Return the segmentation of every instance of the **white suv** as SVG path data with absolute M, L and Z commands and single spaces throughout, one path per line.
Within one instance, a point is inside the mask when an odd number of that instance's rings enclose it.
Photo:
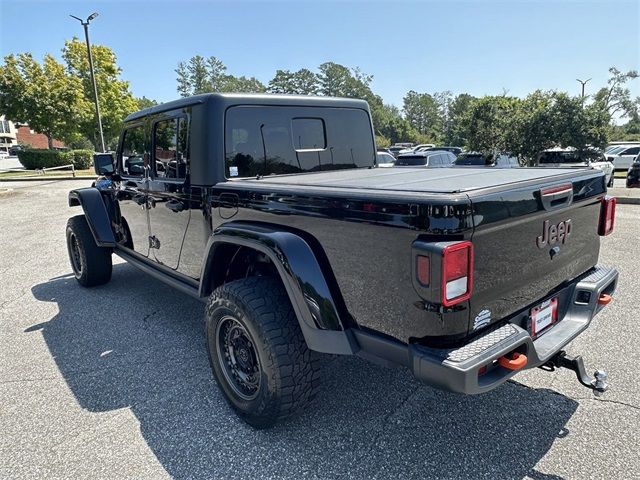
M 602 151 L 592 148 L 580 152 L 574 148 L 555 148 L 543 151 L 538 156 L 537 161 L 537 165 L 541 167 L 561 167 L 588 166 L 602 170 L 605 174 L 607 187 L 613 187 L 614 177 L 614 167 L 612 163 L 606 159 Z
M 619 150 L 612 150 L 613 154 L 611 153 L 607 154 L 607 160 L 613 163 L 615 170 L 625 170 L 625 171 L 629 169 L 640 152 L 640 145 L 629 145 Z

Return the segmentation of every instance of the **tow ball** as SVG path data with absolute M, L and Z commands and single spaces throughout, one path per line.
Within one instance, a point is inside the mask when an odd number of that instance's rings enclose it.
M 548 371 L 553 371 L 558 368 L 566 368 L 575 372 L 578 380 L 581 384 L 593 391 L 594 395 L 600 396 L 608 389 L 607 374 L 604 370 L 596 370 L 592 378 L 587 374 L 582 357 L 579 355 L 573 357 L 568 355 L 565 351 L 560 351 L 546 363 L 539 368 Z

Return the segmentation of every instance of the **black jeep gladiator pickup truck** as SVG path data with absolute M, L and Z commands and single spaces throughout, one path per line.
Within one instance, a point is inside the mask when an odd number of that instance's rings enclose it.
M 205 300 L 206 341 L 213 372 L 230 405 L 250 424 L 262 428 L 301 410 L 316 394 L 320 353 L 358 355 L 383 364 L 409 367 L 418 379 L 440 388 L 468 394 L 488 392 L 525 368 L 572 368 L 582 384 L 600 393 L 606 389 L 605 372 L 587 375 L 581 357 L 569 357 L 562 348 L 588 327 L 593 317 L 610 301 L 617 284 L 617 270 L 598 264 L 600 237 L 613 231 L 615 199 L 606 195 L 605 175 L 596 169 L 376 168 L 376 149 L 368 104 L 358 100 L 298 96 L 205 94 L 152 107 L 127 117 L 116 154 L 97 154 L 93 160 L 99 177 L 94 187 L 70 191 L 69 206 L 82 206 L 84 214 L 70 218 L 66 233 L 70 261 L 78 283 L 89 288 L 110 281 L 112 252 L 178 290 Z

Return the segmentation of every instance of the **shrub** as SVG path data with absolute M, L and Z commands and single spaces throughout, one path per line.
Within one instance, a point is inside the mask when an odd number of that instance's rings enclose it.
M 26 169 L 31 170 L 54 167 L 66 165 L 73 163 L 73 152 L 42 149 L 26 149 L 18 152 L 18 158 L 20 162 Z
M 26 169 L 31 170 L 61 166 L 73 164 L 76 169 L 86 169 L 92 167 L 93 155 L 93 150 L 81 150 L 61 151 L 45 149 L 26 149 L 18 152 L 18 158 L 20 162 Z
M 82 149 L 77 149 L 70 152 L 73 156 L 72 162 L 76 169 L 87 169 L 92 167 L 93 161 L 93 156 L 94 152 L 92 150 Z

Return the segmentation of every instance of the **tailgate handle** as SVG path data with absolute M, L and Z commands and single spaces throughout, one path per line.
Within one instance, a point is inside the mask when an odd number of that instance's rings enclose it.
M 573 185 L 570 183 L 557 185 L 540 189 L 540 197 L 545 210 L 550 210 L 571 204 L 573 197 Z

